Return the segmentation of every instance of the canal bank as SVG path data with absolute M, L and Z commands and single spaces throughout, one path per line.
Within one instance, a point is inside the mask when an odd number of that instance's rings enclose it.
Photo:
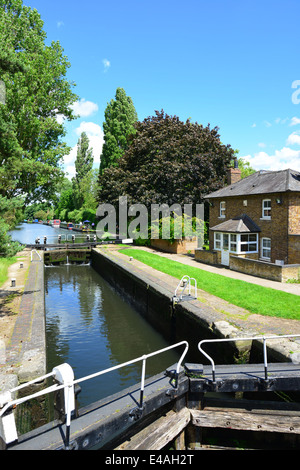
M 232 338 L 246 336 L 300 334 L 300 322 L 249 314 L 241 309 L 210 295 L 198 289 L 198 299 L 173 305 L 172 298 L 178 283 L 177 279 L 159 272 L 119 252 L 119 246 L 103 246 L 92 250 L 92 266 L 98 272 L 159 331 L 163 334 L 170 343 L 185 340 L 189 341 L 193 361 L 202 362 L 203 358 L 197 350 L 197 345 L 200 340 L 214 338 Z M 24 251 L 15 265 L 11 267 L 11 271 L 8 281 L 1 289 L 10 294 L 18 291 L 19 301 L 13 316 L 14 325 L 11 332 L 4 326 L 0 332 L 1 358 L 0 369 L 0 391 L 6 390 L 44 374 L 46 369 L 45 320 L 44 289 L 44 264 L 35 253 L 31 262 L 31 251 Z M 268 347 L 269 360 L 298 362 L 300 357 L 300 346 L 298 342 L 285 339 L 270 343 Z M 228 348 L 230 358 L 238 346 L 237 342 L 232 349 Z M 16 277 L 16 287 L 11 287 L 11 277 Z M 183 266 L 183 275 L 188 274 L 188 264 Z M 9 336 L 4 338 L 6 330 Z M 39 255 L 44 256 L 41 250 Z M 19 267 L 22 261 L 23 267 Z
M 43 253 L 31 255 L 31 251 L 25 250 L 18 254 L 18 261 L 9 268 L 9 274 L 6 283 L 1 287 L 2 299 L 0 323 L 0 342 L 2 349 L 0 365 L 0 391 L 2 392 L 44 374 L 46 369 L 45 315 L 44 304 L 44 272 Z

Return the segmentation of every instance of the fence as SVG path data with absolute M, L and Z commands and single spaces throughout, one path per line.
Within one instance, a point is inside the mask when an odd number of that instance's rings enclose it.
M 56 367 L 49 373 L 45 375 L 13 389 L 0 395 L 0 435 L 6 444 L 10 444 L 18 439 L 17 431 L 12 410 L 17 406 L 32 399 L 54 392 L 64 389 L 64 395 L 66 422 L 65 448 L 69 449 L 70 430 L 72 413 L 75 409 L 75 397 L 74 386 L 80 383 L 97 377 L 141 361 L 142 365 L 141 381 L 140 390 L 139 411 L 143 411 L 143 403 L 145 383 L 146 367 L 146 363 L 147 359 L 153 356 L 178 347 L 184 345 L 186 346 L 177 364 L 176 371 L 175 384 L 174 388 L 178 388 L 178 377 L 181 365 L 189 347 L 187 341 L 183 341 L 170 346 L 127 362 L 95 373 L 75 380 L 73 370 L 69 364 L 63 364 Z M 46 388 L 28 396 L 17 399 L 12 399 L 13 394 L 33 384 L 41 382 L 52 376 L 58 382 Z

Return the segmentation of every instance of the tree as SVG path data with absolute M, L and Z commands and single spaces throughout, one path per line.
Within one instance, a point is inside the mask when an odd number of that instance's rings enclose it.
M 127 142 L 128 136 L 134 132 L 134 124 L 137 120 L 137 114 L 131 98 L 126 95 L 125 91 L 121 88 L 117 88 L 115 96 L 115 100 L 111 100 L 105 111 L 105 122 L 103 123 L 104 137 L 104 143 L 102 151 L 100 166 L 100 175 L 103 174 L 104 169 L 113 166 L 117 166 L 119 159 L 124 153 L 128 146 Z
M 11 198 L 20 195 L 24 195 L 26 203 L 46 199 L 50 200 L 53 196 L 55 185 L 63 175 L 60 165 L 61 158 L 70 151 L 62 140 L 65 134 L 65 129 L 58 116 L 71 120 L 75 117 L 70 107 L 78 98 L 72 91 L 73 84 L 66 79 L 66 74 L 70 65 L 59 42 L 52 42 L 50 46 L 45 45 L 46 34 L 43 30 L 43 22 L 37 11 L 23 5 L 22 0 L 0 0 L 0 74 L 6 89 L 5 104 L 0 104 L 0 195 Z
M 89 176 L 93 166 L 93 161 L 94 161 L 92 149 L 89 148 L 89 140 L 87 135 L 84 131 L 80 137 L 78 141 L 77 148 L 77 154 L 75 162 L 75 166 L 76 172 L 75 176 L 72 180 L 73 187 L 73 191 L 75 203 L 75 208 L 79 210 L 82 206 L 84 201 L 84 191 L 86 188 L 84 182 Z
M 238 167 L 241 171 L 241 178 L 244 178 L 256 172 L 256 170 L 251 167 L 249 162 L 247 161 L 243 158 L 239 158 L 238 161 Z
M 98 196 L 98 203 L 109 203 L 117 207 L 120 195 L 127 195 L 129 205 L 136 203 L 144 204 L 149 210 L 151 204 L 187 204 L 200 204 L 203 200 L 203 196 L 223 186 L 225 182 L 227 170 L 234 155 L 233 149 L 228 145 L 222 145 L 217 127 L 213 129 L 189 121 L 181 122 L 178 117 L 155 111 L 155 116 L 146 118 L 143 122 L 137 122 L 135 126 L 136 132 L 130 136 L 128 149 L 119 161 L 119 166 L 105 169 L 100 179 L 100 188 Z

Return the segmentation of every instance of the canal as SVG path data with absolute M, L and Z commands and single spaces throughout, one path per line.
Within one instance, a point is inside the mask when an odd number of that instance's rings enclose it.
M 98 371 L 106 369 L 169 346 L 165 339 L 150 325 L 89 265 L 66 265 L 57 267 L 45 267 L 45 304 L 46 324 L 47 368 L 49 372 L 56 366 L 66 362 L 72 367 L 76 378 L 80 378 Z M 139 382 L 141 377 L 141 362 L 125 367 L 80 384 L 82 389 L 79 397 L 79 407 L 87 405 Z M 11 233 L 14 240 L 27 244 L 34 243 L 35 238 L 45 236 L 50 237 L 64 234 L 69 231 L 38 224 L 23 224 Z M 178 352 L 171 350 L 147 360 L 146 377 L 152 376 L 163 371 L 178 360 Z

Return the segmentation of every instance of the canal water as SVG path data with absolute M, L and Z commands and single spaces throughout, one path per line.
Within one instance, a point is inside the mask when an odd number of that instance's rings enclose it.
M 73 368 L 76 379 L 107 369 L 169 346 L 165 339 L 104 280 L 91 266 L 77 265 L 67 265 L 56 267 L 45 267 L 45 302 L 46 322 L 47 368 L 49 372 L 56 366 L 66 362 Z M 79 396 L 79 407 L 85 406 L 140 382 L 142 362 L 134 364 L 81 383 L 82 390 Z M 36 224 L 24 224 L 12 234 L 13 239 L 26 243 L 34 243 L 35 237 L 51 236 L 67 232 L 62 230 Z M 147 377 L 157 374 L 177 362 L 182 349 L 170 350 L 147 360 L 146 373 Z
M 52 243 L 57 243 L 58 235 L 61 235 L 64 240 L 71 240 L 73 234 L 78 239 L 85 237 L 82 233 L 65 229 L 59 228 L 53 228 L 52 226 L 36 223 L 29 224 L 25 223 L 18 225 L 13 231 L 9 232 L 13 240 L 20 242 L 22 244 L 35 244 L 35 240 L 39 237 L 42 244 L 45 236 L 47 237 L 47 242 L 51 244 Z

